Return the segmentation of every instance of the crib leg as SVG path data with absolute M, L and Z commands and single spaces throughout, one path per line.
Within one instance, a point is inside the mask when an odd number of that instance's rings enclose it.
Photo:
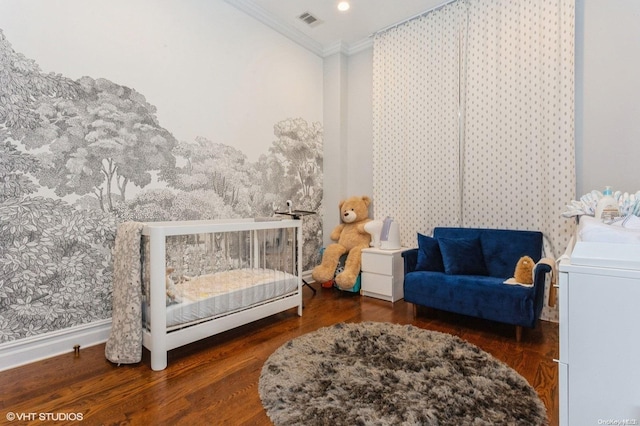
M 160 228 L 152 228 L 149 235 L 150 241 L 150 302 L 151 309 L 150 316 L 150 324 L 151 326 L 150 335 L 151 368 L 155 371 L 163 370 L 167 367 L 166 312 L 166 286 L 165 243 L 165 236 Z
M 165 350 L 165 352 L 159 351 L 151 351 L 151 366 L 152 370 L 157 371 L 164 370 L 167 366 L 167 354 Z

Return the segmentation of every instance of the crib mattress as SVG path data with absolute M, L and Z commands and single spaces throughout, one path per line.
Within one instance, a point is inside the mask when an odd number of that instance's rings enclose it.
M 214 317 L 251 307 L 296 291 L 298 287 L 298 278 L 294 275 L 278 270 L 258 268 L 248 268 L 225 271 L 201 276 L 176 284 L 176 293 L 180 302 L 166 307 L 166 323 L 168 329 Z M 149 306 L 144 302 L 145 323 L 149 325 Z

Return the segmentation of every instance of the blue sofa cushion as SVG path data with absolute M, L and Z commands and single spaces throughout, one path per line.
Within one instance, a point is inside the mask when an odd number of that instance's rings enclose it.
M 489 275 L 486 268 L 481 243 L 479 238 L 438 238 L 438 242 L 442 256 L 445 273 L 449 275 Z
M 539 314 L 535 308 L 535 288 L 504 284 L 503 279 L 489 276 L 465 275 L 454 276 L 439 272 L 415 271 L 405 275 L 404 288 L 404 299 L 408 302 L 431 307 L 451 312 L 528 327 L 533 327 Z
M 481 243 L 487 275 L 506 279 L 513 276 L 517 262 L 522 256 L 528 255 L 537 263 L 541 258 L 543 242 L 543 236 L 541 232 L 535 231 L 489 229 L 437 227 L 434 231 L 434 238 L 438 239 L 445 238 L 479 238 Z
M 415 270 L 430 271 L 445 272 L 442 256 L 438 242 L 438 241 L 433 238 L 418 233 L 418 245 L 417 260 Z
M 518 231 L 517 238 L 510 237 L 509 231 L 499 230 L 488 232 L 483 232 L 480 237 L 486 265 L 490 276 L 507 278 L 513 277 L 515 269 L 519 259 L 523 256 L 530 256 L 536 263 L 540 260 L 542 252 L 543 238 L 542 233 L 531 231 Z

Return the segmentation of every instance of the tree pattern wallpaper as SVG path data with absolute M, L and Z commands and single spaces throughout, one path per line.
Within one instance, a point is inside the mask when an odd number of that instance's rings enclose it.
M 264 143 L 269 150 L 251 162 L 245 153 L 231 146 L 199 137 L 189 141 L 178 140 L 158 121 L 156 108 L 133 88 L 99 77 L 68 78 L 60 74 L 42 72 L 37 62 L 15 51 L 0 28 L 0 343 L 6 342 L 111 317 L 112 249 L 117 224 L 123 221 L 160 221 L 270 216 L 290 199 L 295 201 L 295 208 L 318 211 L 322 202 L 322 124 L 297 117 L 284 117 L 273 125 L 273 139 Z M 310 270 L 317 260 L 317 252 L 322 243 L 320 216 L 305 216 L 303 270 Z

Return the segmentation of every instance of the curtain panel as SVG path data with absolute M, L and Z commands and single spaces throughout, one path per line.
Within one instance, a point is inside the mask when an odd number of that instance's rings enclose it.
M 403 246 L 416 246 L 416 232 L 428 234 L 438 225 L 538 230 L 545 234 L 545 256 L 557 257 L 563 252 L 574 229 L 574 223 L 560 216 L 566 203 L 575 198 L 574 110 L 574 0 L 460 0 L 377 36 L 374 41 L 374 193 L 374 216 L 395 216 L 401 226 Z M 557 321 L 557 310 L 546 305 L 542 317 Z
M 462 30 L 460 24 L 464 9 L 463 5 L 453 4 L 375 37 L 373 57 L 373 201 L 375 218 L 380 219 L 391 216 L 401 224 L 401 241 L 405 246 L 416 245 L 416 231 L 427 233 L 435 226 L 456 225 L 460 219 L 460 196 L 459 105 L 460 83 L 459 73 Z

